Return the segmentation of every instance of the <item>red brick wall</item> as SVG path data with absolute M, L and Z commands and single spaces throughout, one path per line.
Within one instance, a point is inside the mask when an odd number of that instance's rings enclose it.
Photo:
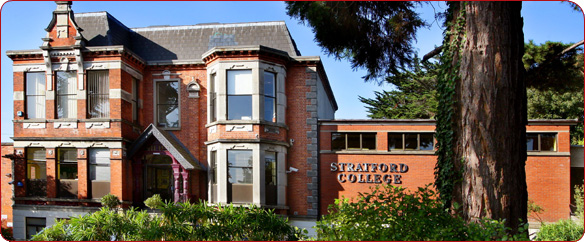
M 337 198 L 352 198 L 358 196 L 358 193 L 368 191 L 370 186 L 375 185 L 371 183 L 363 183 L 339 182 L 337 176 L 344 173 L 346 177 L 350 174 L 390 174 L 392 173 L 369 172 L 348 172 L 332 171 L 331 163 L 350 163 L 354 164 L 363 163 L 402 163 L 408 165 L 408 172 L 402 173 L 393 173 L 402 175 L 402 186 L 410 189 L 420 187 L 434 182 L 434 169 L 436 162 L 436 155 L 411 155 L 384 153 L 387 149 L 387 138 L 384 134 L 388 130 L 417 131 L 434 131 L 434 125 L 421 126 L 417 125 L 368 125 L 344 124 L 342 125 L 320 125 L 320 132 L 320 200 L 321 214 L 326 214 L 327 208 Z M 558 153 L 553 156 L 538 156 L 529 154 L 526 166 L 527 182 L 529 199 L 544 209 L 543 213 L 539 214 L 543 221 L 552 222 L 561 219 L 568 219 L 570 214 L 570 156 L 560 152 L 569 152 L 570 147 L 569 126 L 527 126 L 527 131 L 558 132 Z M 331 131 L 370 131 L 378 131 L 378 153 L 329 153 L 331 146 Z M 536 220 L 533 215 L 529 220 Z
M 13 180 L 11 177 L 7 177 L 6 174 L 12 174 L 12 160 L 3 157 L 8 154 L 13 154 L 13 146 L 6 144 L 2 144 L 1 149 L 1 158 L 0 177 L 1 201 L 1 205 L 0 209 L 2 215 L 7 215 L 7 220 L 2 219 L 1 225 L 4 229 L 9 221 L 11 223 L 13 222 L 12 203 L 12 199 L 13 193 L 12 188 L 14 186 L 7 184 Z

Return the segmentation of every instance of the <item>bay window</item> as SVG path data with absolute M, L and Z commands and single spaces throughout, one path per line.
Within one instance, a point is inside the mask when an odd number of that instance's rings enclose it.
M 56 72 L 57 79 L 56 94 L 57 103 L 56 107 L 58 119 L 71 118 L 77 118 L 77 78 L 75 72 Z
M 211 187 L 210 192 L 210 202 L 214 203 L 218 201 L 217 196 L 218 196 L 217 183 L 217 151 L 211 151 L 210 158 L 210 172 L 209 170 L 210 176 Z
M 46 87 L 45 72 L 31 72 L 26 74 L 26 110 L 27 118 L 32 119 L 45 119 L 45 93 Z
M 88 106 L 88 114 L 89 118 L 109 118 L 110 109 L 109 98 L 109 71 L 89 71 L 87 80 Z
M 165 128 L 179 128 L 180 113 L 179 112 L 179 81 L 157 81 L 156 84 L 156 104 L 157 126 Z
M 227 70 L 227 120 L 252 120 L 252 93 L 253 91 L 252 70 Z

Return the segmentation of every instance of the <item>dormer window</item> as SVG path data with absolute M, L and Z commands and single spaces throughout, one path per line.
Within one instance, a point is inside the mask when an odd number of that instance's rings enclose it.
M 251 70 L 227 70 L 227 101 L 228 105 L 227 110 L 227 120 L 252 120 L 252 93 L 253 89 L 252 72 Z

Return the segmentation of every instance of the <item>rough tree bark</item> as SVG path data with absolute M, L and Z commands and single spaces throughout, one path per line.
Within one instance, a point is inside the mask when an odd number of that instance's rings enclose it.
M 455 159 L 464 159 L 456 162 L 463 171 L 463 180 L 455 186 L 453 201 L 461 205 L 463 217 L 469 221 L 475 221 L 480 218 L 506 219 L 506 225 L 514 230 L 518 228 L 520 220 L 527 222 L 527 191 L 525 170 L 526 154 L 526 133 L 527 115 L 526 92 L 522 59 L 524 51 L 523 20 L 521 16 L 521 2 L 468 2 L 458 6 L 465 7 L 466 13 L 465 31 L 466 35 L 462 45 L 459 73 L 461 79 L 456 83 L 454 128 L 455 132 Z

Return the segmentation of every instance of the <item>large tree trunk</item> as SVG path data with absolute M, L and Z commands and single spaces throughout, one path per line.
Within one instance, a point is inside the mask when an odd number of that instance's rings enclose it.
M 525 170 L 526 154 L 526 126 L 527 122 L 526 101 L 526 92 L 524 76 L 525 71 L 522 62 L 524 51 L 523 20 L 521 16 L 521 2 L 469 2 L 461 3 L 460 7 L 464 7 L 466 11 L 465 31 L 466 35 L 462 45 L 459 73 L 461 79 L 456 83 L 454 128 L 455 132 L 455 164 L 462 165 L 463 177 L 461 183 L 455 185 L 453 201 L 462 205 L 462 215 L 469 221 L 475 221 L 480 218 L 506 219 L 506 225 L 516 231 L 521 220 L 527 222 L 527 191 Z

